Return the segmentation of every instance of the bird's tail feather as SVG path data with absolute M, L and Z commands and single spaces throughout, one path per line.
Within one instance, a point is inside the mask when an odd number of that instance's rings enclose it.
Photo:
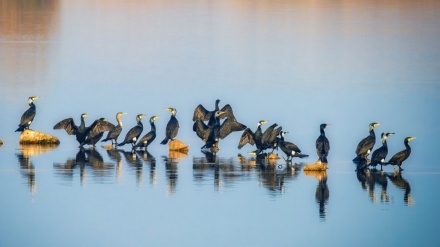
M 168 143 L 169 138 L 166 137 L 160 144 L 165 145 Z

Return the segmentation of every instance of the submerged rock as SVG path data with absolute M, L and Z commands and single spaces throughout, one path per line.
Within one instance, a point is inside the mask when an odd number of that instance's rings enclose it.
M 21 134 L 19 143 L 22 144 L 38 144 L 42 145 L 53 144 L 58 145 L 60 142 L 58 138 L 54 136 L 44 133 L 32 130 L 26 129 Z

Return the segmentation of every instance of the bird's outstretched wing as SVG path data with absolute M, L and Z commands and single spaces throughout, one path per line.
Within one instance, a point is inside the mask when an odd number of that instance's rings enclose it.
M 238 149 L 240 149 L 245 145 L 248 143 L 252 145 L 255 145 L 255 140 L 254 133 L 248 128 L 246 128 L 243 133 L 241 137 L 239 142 Z
M 68 118 L 63 120 L 62 120 L 56 124 L 53 128 L 54 129 L 63 129 L 70 135 L 74 135 L 78 132 L 78 128 L 75 124 L 73 119 L 72 118 Z
M 204 121 L 208 121 L 211 117 L 213 113 L 207 110 L 200 104 L 195 108 L 193 116 L 193 121 L 200 120 Z
M 227 118 L 228 119 L 224 120 L 220 127 L 220 138 L 223 139 L 231 133 L 235 131 L 241 131 L 247 128 L 246 127 L 246 126 L 233 119 Z

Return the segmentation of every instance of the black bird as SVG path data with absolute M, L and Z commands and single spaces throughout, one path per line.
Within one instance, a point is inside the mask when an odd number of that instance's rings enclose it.
M 260 120 L 257 125 L 257 129 L 254 134 L 254 132 L 249 128 L 246 128 L 243 133 L 241 137 L 239 142 L 238 149 L 242 149 L 241 148 L 248 143 L 251 145 L 256 145 L 257 149 L 260 149 L 261 145 L 261 138 L 263 134 L 262 131 L 261 126 L 267 123 L 269 121 L 265 120 Z
M 29 129 L 29 127 L 31 124 L 36 114 L 36 107 L 34 103 L 32 103 L 40 97 L 38 96 L 32 96 L 28 98 L 29 109 L 27 110 L 22 114 L 20 122 L 18 126 L 20 127 L 16 129 L 15 132 L 21 132 L 25 130 L 25 129 Z
M 86 139 L 81 143 L 79 147 L 81 148 L 85 145 L 93 145 L 94 148 L 96 144 L 103 136 L 104 132 L 112 130 L 115 126 L 104 118 L 100 118 L 100 119 L 94 121 L 91 126 L 88 127 L 86 131 Z
M 330 146 L 329 141 L 325 135 L 324 129 L 330 125 L 327 124 L 321 124 L 320 127 L 320 136 L 317 138 L 316 143 L 316 150 L 320 161 L 326 163 L 327 163 L 327 158 L 330 148 Z
M 379 163 L 382 166 L 388 153 L 387 140 L 387 138 L 393 134 L 395 133 L 383 133 L 381 134 L 382 146 L 374 151 L 372 155 L 371 162 L 369 163 L 369 167 L 370 166 L 376 167 Z
M 264 132 L 261 138 L 261 145 L 259 149 L 257 149 L 257 153 L 260 153 L 267 149 L 272 148 L 272 152 L 277 148 L 279 143 L 279 139 L 276 137 L 281 133 L 282 127 L 276 127 L 279 125 L 275 123 L 268 127 Z
M 88 114 L 84 113 L 81 116 L 81 124 L 78 126 L 76 126 L 73 119 L 69 118 L 62 120 L 56 124 L 53 128 L 54 129 L 63 129 L 70 135 L 75 135 L 77 140 L 79 144 L 83 143 L 86 138 L 87 132 L 87 126 L 86 128 L 84 119 L 88 116 L 86 115 Z
M 380 123 L 371 123 L 369 126 L 369 136 L 368 136 L 360 141 L 357 147 L 355 152 L 357 156 L 353 160 L 353 162 L 358 163 L 359 163 L 361 159 L 366 159 L 372 150 L 374 146 L 376 141 L 376 137 L 374 132 L 374 128 L 380 125 Z
M 213 111 L 209 111 L 204 108 L 203 105 L 200 104 L 195 108 L 193 116 L 193 121 L 199 120 L 206 121 L 210 121 L 213 116 L 214 116 L 215 112 L 220 110 L 219 108 L 219 104 L 220 100 L 218 98 L 215 103 L 215 110 Z M 214 123 L 210 124 L 207 125 L 213 125 Z
M 404 139 L 404 144 L 406 148 L 406 149 L 399 152 L 392 156 L 392 158 L 387 162 L 383 164 L 387 164 L 396 165 L 399 167 L 399 170 L 403 170 L 401 167 L 402 163 L 410 156 L 411 152 L 411 148 L 408 143 L 409 142 L 415 139 L 417 137 L 408 137 Z
M 214 115 L 215 123 L 215 124 L 210 126 L 205 124 L 202 120 L 199 119 L 194 122 L 193 127 L 193 131 L 195 131 L 198 137 L 203 140 L 206 144 L 200 149 L 217 147 L 218 146 L 218 142 L 221 137 L 220 132 L 221 134 L 221 127 L 219 118 L 225 112 L 220 111 L 216 111 Z
M 280 133 L 280 137 L 278 140 L 278 145 L 283 152 L 287 155 L 287 161 L 291 160 L 293 157 L 297 157 L 301 158 L 308 157 L 308 155 L 304 154 L 302 154 L 300 148 L 299 150 L 298 146 L 293 143 L 285 141 L 284 140 L 284 136 L 289 132 L 281 131 Z
M 140 114 L 136 116 L 137 125 L 130 129 L 127 133 L 123 142 L 119 144 L 118 145 L 118 146 L 122 146 L 126 144 L 131 143 L 133 148 L 135 144 L 143 130 L 143 125 L 141 121 L 144 117 L 146 115 L 142 114 Z
M 166 134 L 165 132 L 166 138 L 165 136 L 164 140 L 159 144 L 166 145 L 170 139 L 173 140 L 177 135 L 179 127 L 179 123 L 175 116 L 176 116 L 176 112 L 177 112 L 175 108 L 166 108 L 167 111 L 171 112 L 171 116 L 169 122 L 167 123 L 166 130 Z
M 127 113 L 124 112 L 118 112 L 116 115 L 116 119 L 118 124 L 112 129 L 108 132 L 107 137 L 100 142 L 105 142 L 109 140 L 111 140 L 113 146 L 113 141 L 114 139 L 114 144 L 117 145 L 117 139 L 122 131 L 122 127 L 123 125 L 121 119 L 119 118 Z
M 155 140 L 156 136 L 156 128 L 154 123 L 158 118 L 158 116 L 152 116 L 150 119 L 150 124 L 151 128 L 150 132 L 149 132 L 142 137 L 134 147 L 134 148 L 141 147 L 141 148 L 144 147 L 146 151 L 147 149 L 147 147 Z

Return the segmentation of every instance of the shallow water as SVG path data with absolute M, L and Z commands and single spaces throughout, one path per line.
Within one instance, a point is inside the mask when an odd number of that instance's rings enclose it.
M 54 1 L 23 2 L 3 0 L 0 5 L 0 101 L 1 117 L 0 138 L 5 143 L 0 148 L 0 209 L 0 246 L 71 246 L 86 245 L 217 246 L 317 245 L 435 246 L 440 244 L 435 226 L 440 219 L 435 207 L 440 201 L 438 193 L 440 170 L 435 158 L 438 149 L 440 88 L 439 2 L 435 1 L 388 1 L 384 3 L 365 1 L 156 1 Z M 233 133 L 221 142 L 217 157 L 206 156 L 198 150 L 203 144 L 192 130 L 192 112 L 199 103 L 211 111 L 217 98 L 221 99 L 220 105 L 231 104 L 238 120 L 254 130 L 261 118 L 280 125 L 289 133 L 286 139 L 294 142 L 310 157 L 295 160 L 296 165 L 288 167 L 282 159 L 264 166 L 247 153 L 255 149 L 248 145 L 238 151 L 237 146 L 241 133 Z M 79 150 L 75 138 L 52 128 L 55 123 L 70 116 L 78 122 L 81 113 L 87 112 L 86 124 L 103 116 L 113 122 L 117 111 L 125 111 L 123 136 L 134 125 L 136 114 L 161 115 L 156 122 L 159 135 L 148 151 L 132 154 L 128 145 L 116 151 L 106 150 L 100 142 L 96 149 Z M 405 169 L 400 175 L 387 165 L 384 171 L 356 174 L 352 160 L 357 143 L 367 135 L 369 122 L 381 122 L 375 133 L 396 132 L 388 140 L 389 156 L 403 149 L 403 138 L 415 135 L 411 157 L 403 164 Z M 30 95 L 38 95 L 37 115 L 30 128 L 55 135 L 61 139 L 60 146 L 49 148 L 20 146 L 15 130 Z M 191 146 L 188 155 L 177 158 L 160 144 L 169 115 L 165 107 L 176 107 L 180 128 L 178 138 Z M 331 123 L 326 132 L 331 144 L 327 173 L 306 173 L 300 168 L 317 160 L 314 143 L 319 134 L 319 124 Z M 144 120 L 145 129 L 149 130 L 148 122 Z M 238 160 L 239 153 L 247 160 Z

